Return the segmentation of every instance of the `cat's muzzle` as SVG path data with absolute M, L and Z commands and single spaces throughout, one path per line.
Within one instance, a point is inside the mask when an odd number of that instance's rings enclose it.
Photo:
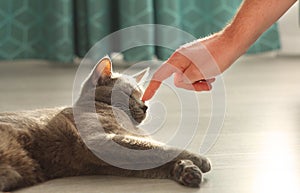
M 144 105 L 140 108 L 142 109 L 145 114 L 148 108 L 146 105 Z

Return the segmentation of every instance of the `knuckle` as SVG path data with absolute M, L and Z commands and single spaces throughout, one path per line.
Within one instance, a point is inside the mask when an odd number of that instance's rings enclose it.
M 152 81 L 158 81 L 160 76 L 161 75 L 157 72 L 155 72 L 152 77 Z

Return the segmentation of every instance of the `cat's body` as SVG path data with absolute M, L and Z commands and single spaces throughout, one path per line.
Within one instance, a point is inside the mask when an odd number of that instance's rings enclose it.
M 188 186 L 199 186 L 202 178 L 201 172 L 208 172 L 211 168 L 210 163 L 206 158 L 187 152 L 168 147 L 155 141 L 144 135 L 143 131 L 139 131 L 136 125 L 144 119 L 147 107 L 140 99 L 141 95 L 140 91 L 127 81 L 120 77 L 112 78 L 110 59 L 104 58 L 97 65 L 83 86 L 81 95 L 74 107 L 58 108 L 12 113 L 0 113 L 0 191 L 7 191 L 36 184 L 51 179 L 70 176 L 87 175 L 115 175 L 154 178 L 169 178 Z M 164 164 L 153 169 L 135 170 L 124 169 L 110 165 L 99 158 L 88 148 L 82 139 L 82 135 L 87 136 L 99 128 L 99 121 L 105 132 L 100 132 L 89 140 L 97 146 L 99 142 L 99 149 L 110 154 L 117 154 L 125 169 L 129 158 L 127 152 L 114 152 L 102 141 L 109 140 L 129 149 L 140 150 L 158 149 L 157 154 L 150 154 L 137 159 L 144 163 L 152 162 L 161 157 L 171 156 L 173 152 L 178 152 L 178 156 Z M 113 88 L 118 91 L 117 97 L 118 103 L 112 104 L 112 96 Z M 96 113 L 90 110 L 91 103 L 95 106 Z M 122 101 L 129 104 L 127 108 L 121 105 Z M 81 112 L 76 116 L 77 121 L 74 120 L 74 112 Z M 78 124 L 85 128 L 79 132 Z

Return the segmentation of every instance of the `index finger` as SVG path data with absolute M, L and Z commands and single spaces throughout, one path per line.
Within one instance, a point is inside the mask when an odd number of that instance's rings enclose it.
M 163 81 L 169 77 L 175 72 L 178 70 L 173 66 L 169 64 L 166 62 L 164 62 L 161 66 L 154 74 L 147 88 L 146 89 L 142 98 L 142 101 L 146 101 L 152 98 L 160 86 L 162 82 Z

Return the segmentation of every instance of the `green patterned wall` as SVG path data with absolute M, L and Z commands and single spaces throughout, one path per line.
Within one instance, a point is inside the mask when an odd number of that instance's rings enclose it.
M 74 49 L 73 24 L 73 16 L 72 4 L 67 0 L 41 1 L 42 0 L 2 0 L 0 3 L 0 59 L 9 59 L 7 60 L 22 58 L 37 58 L 63 61 L 63 62 L 72 60 L 74 54 L 73 47 Z
M 192 34 L 196 37 L 202 37 L 219 30 L 228 22 L 235 12 L 241 1 L 242 0 L 221 1 L 223 0 L 109 0 L 0 0 L 0 59 L 9 60 L 24 58 L 34 58 L 54 60 L 65 62 L 71 62 L 76 55 L 83 57 L 90 47 L 102 38 L 111 33 L 119 29 L 133 25 L 155 23 L 169 25 L 180 28 Z M 277 26 L 273 25 L 251 48 L 248 53 L 255 53 L 277 49 L 280 47 Z M 166 59 L 172 51 L 161 48 L 148 46 L 129 50 L 124 53 L 127 60 L 140 60 L 151 59 L 155 53 L 162 59 Z M 167 34 L 154 34 L 149 34 L 149 39 L 155 41 L 167 41 Z M 135 41 L 139 41 L 132 37 L 123 37 Z

